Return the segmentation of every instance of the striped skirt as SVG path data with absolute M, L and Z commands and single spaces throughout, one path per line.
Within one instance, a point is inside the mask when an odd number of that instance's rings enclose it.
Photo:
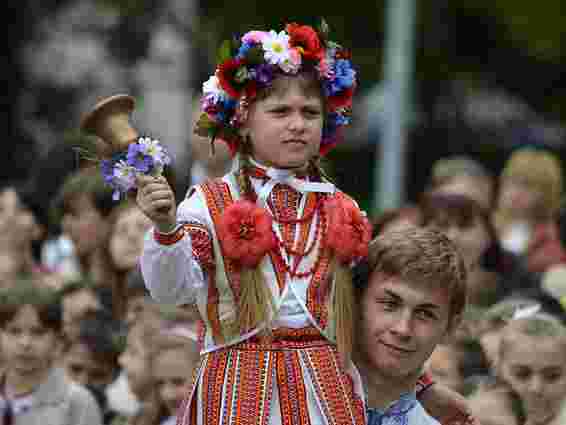
M 236 345 L 205 354 L 197 371 L 191 391 L 179 410 L 177 425 L 363 425 L 365 421 L 364 403 L 357 371 L 353 367 L 349 374 L 342 367 L 336 349 L 313 328 L 298 329 L 277 329 L 268 337 L 256 337 Z

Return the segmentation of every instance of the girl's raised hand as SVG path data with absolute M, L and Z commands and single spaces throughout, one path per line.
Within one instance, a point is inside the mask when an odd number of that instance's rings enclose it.
M 176 225 L 176 205 L 175 196 L 167 180 L 162 176 L 157 177 L 141 175 L 136 176 L 137 191 L 136 202 L 145 215 L 151 220 L 158 231 L 164 233 L 172 231 Z

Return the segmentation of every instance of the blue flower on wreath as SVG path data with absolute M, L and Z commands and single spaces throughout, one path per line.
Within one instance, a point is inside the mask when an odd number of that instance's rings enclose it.
M 339 59 L 334 62 L 333 67 L 333 78 L 329 80 L 324 81 L 324 90 L 326 96 L 332 96 L 344 90 L 353 86 L 355 82 L 356 72 L 352 67 L 351 62 L 343 59 Z

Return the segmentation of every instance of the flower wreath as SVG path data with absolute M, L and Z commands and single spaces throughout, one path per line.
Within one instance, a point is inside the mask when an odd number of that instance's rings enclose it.
M 328 40 L 328 27 L 323 19 L 317 31 L 311 26 L 294 23 L 287 24 L 284 31 L 249 31 L 240 38 L 223 41 L 219 53 L 219 63 L 214 74 L 203 85 L 203 94 L 201 100 L 202 114 L 195 128 L 195 133 L 204 137 L 210 137 L 213 143 L 216 136 L 227 142 L 233 154 L 237 151 L 237 147 L 240 140 L 238 129 L 242 123 L 242 111 L 256 96 L 258 89 L 269 87 L 277 74 L 295 75 L 303 70 L 309 69 L 315 71 L 321 83 L 327 106 L 320 151 L 323 156 L 340 140 L 340 128 L 350 123 L 352 99 L 356 86 L 356 73 L 350 60 L 350 53 L 335 42 Z

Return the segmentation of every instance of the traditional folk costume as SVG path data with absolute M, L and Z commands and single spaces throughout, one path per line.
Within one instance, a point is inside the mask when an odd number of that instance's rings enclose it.
M 280 245 L 263 258 L 260 265 L 273 300 L 273 320 L 244 334 L 231 335 L 229 327 L 235 318 L 238 299 L 242 291 L 237 264 L 224 255 L 225 248 L 219 238 L 219 225 L 223 212 L 241 197 L 237 179 L 238 167 L 221 179 L 207 182 L 194 188 L 178 208 L 179 227 L 172 233 L 165 235 L 155 232 L 148 237 L 142 258 L 142 268 L 150 293 L 159 301 L 181 304 L 196 303 L 203 318 L 201 340 L 204 355 L 192 391 L 179 415 L 179 424 L 365 424 L 363 392 L 359 375 L 350 363 L 348 371 L 342 367 L 335 345 L 335 323 L 327 305 L 334 287 L 331 269 L 331 251 L 322 247 L 328 229 L 321 204 L 326 199 L 341 195 L 330 182 L 314 181 L 315 176 L 306 176 L 301 180 L 287 171 L 270 168 L 266 169 L 253 162 L 249 177 L 259 202 L 274 218 L 272 227 Z M 271 332 L 262 332 L 269 324 Z

